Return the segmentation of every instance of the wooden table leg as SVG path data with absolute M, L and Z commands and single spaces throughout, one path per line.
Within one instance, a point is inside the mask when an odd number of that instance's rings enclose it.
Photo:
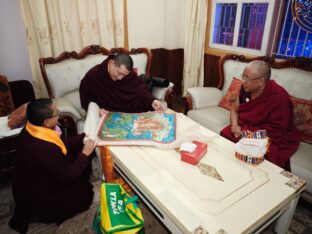
M 113 160 L 107 146 L 101 146 L 100 148 L 99 146 L 101 157 L 101 159 L 102 171 L 104 175 L 106 183 L 107 182 L 114 182 L 115 178 L 115 173 L 113 165 L 114 165 Z
M 116 175 L 114 167 L 114 163 L 108 148 L 107 146 L 100 146 L 99 148 L 101 157 L 102 173 L 103 173 L 105 178 L 105 182 L 113 183 L 117 183 L 123 186 L 126 191 L 129 192 L 132 190 L 130 186 L 126 183 L 126 181 L 122 178 L 121 177 L 117 178 Z

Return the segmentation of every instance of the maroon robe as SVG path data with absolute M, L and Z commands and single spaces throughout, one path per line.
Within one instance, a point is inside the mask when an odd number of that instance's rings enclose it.
M 300 139 L 300 135 L 293 123 L 294 116 L 292 103 L 288 93 L 279 85 L 271 79 L 267 84 L 262 94 L 255 99 L 251 100 L 250 94 L 241 89 L 240 98 L 240 105 L 238 111 L 238 117 L 239 115 L 238 123 L 242 130 L 247 130 L 254 131 L 263 129 L 267 130 L 268 136 L 271 140 L 271 142 L 267 154 L 265 155 L 266 159 L 283 168 L 290 170 L 289 163 L 289 159 L 296 151 L 299 145 Z M 231 132 L 231 127 L 230 125 L 221 130 L 221 135 L 236 143 L 240 138 L 236 138 Z
M 67 151 L 67 156 L 63 155 L 60 148 L 55 144 L 33 137 L 25 128 L 21 131 L 15 173 L 13 181 L 13 194 L 16 205 L 14 215 L 18 220 L 34 217 L 38 218 L 42 222 L 53 222 L 60 223 L 80 212 L 87 210 L 92 203 L 93 195 L 92 185 L 89 181 L 91 166 L 89 158 L 85 155 L 81 153 L 83 145 L 84 134 L 79 135 L 64 141 Z
M 153 109 L 152 107 L 152 103 L 155 99 L 148 90 L 144 82 L 138 78 L 136 73 L 132 70 L 127 76 L 122 79 L 114 82 L 108 72 L 108 61 L 115 55 L 111 55 L 100 64 L 90 69 L 82 80 L 79 88 L 81 105 L 86 111 L 90 102 L 95 102 L 99 107 L 111 111 L 132 113 L 145 112 Z

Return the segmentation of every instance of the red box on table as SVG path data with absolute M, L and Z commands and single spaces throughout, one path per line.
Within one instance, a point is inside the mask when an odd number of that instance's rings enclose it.
M 196 144 L 197 147 L 196 148 L 193 152 L 184 151 L 180 151 L 181 156 L 181 160 L 185 162 L 189 163 L 193 165 L 196 165 L 205 154 L 206 154 L 208 145 L 205 143 L 200 142 L 196 141 L 191 142 L 194 144 Z

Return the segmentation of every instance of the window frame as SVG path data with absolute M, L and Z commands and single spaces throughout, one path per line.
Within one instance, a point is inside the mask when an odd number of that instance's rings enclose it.
M 210 48 L 230 51 L 249 54 L 257 55 L 262 56 L 268 54 L 269 51 L 272 51 L 272 44 L 268 43 L 271 36 L 271 32 L 276 29 L 272 23 L 272 19 L 274 14 L 276 5 L 276 1 L 264 0 L 213 0 L 211 4 L 211 9 L 210 24 L 209 35 L 210 33 L 208 47 Z M 237 46 L 239 30 L 240 23 L 243 3 L 269 3 L 268 7 L 265 24 L 261 47 L 261 50 L 239 47 Z M 237 3 L 237 9 L 235 21 L 233 40 L 233 45 L 228 45 L 213 43 L 214 28 L 216 8 L 217 3 Z

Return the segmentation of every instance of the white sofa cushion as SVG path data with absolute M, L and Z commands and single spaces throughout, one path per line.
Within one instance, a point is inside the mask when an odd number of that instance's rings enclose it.
M 93 67 L 98 64 L 102 63 L 107 57 L 106 55 L 98 54 L 96 55 L 90 55 L 80 60 L 76 59 L 68 59 L 58 63 L 45 65 L 46 72 L 48 77 L 51 88 L 55 98 L 61 97 L 73 91 L 78 90 L 81 81 L 87 72 Z M 129 55 L 133 58 L 134 66 L 137 70 L 138 74 L 144 74 L 147 63 L 147 55 L 142 53 L 143 54 L 139 54 Z
M 312 73 L 302 70 L 294 68 L 287 68 L 279 69 L 271 68 L 271 79 L 274 80 L 284 88 L 286 89 L 289 94 L 295 97 L 310 100 L 312 100 L 312 94 L 311 90 L 312 84 L 312 78 L 311 80 Z M 246 64 L 238 61 L 230 60 L 225 61 L 223 66 L 224 68 L 224 83 L 222 91 L 224 95 L 225 95 L 232 81 L 233 77 L 239 78 L 243 72 Z
M 276 69 L 272 68 L 271 71 L 271 79 L 273 79 L 274 80 L 284 88 L 285 88 L 290 95 L 295 97 L 308 100 L 312 100 L 312 73 L 301 70 L 294 68 Z
M 291 162 L 291 169 L 294 174 L 305 179 L 306 181 L 306 190 L 312 193 L 312 145 L 302 142 L 301 141 L 299 148 L 295 154 L 290 158 Z
M 64 98 L 60 97 L 59 98 L 55 98 L 54 101 L 57 107 L 61 112 L 66 113 L 73 117 L 75 119 L 73 120 L 78 120 L 82 118 L 82 117 L 79 111 L 73 106 L 71 102 Z
M 217 106 L 221 100 L 223 96 L 223 92 L 218 89 L 213 87 L 192 87 L 194 88 L 190 88 L 187 90 L 188 96 L 189 94 L 192 98 L 192 101 L 193 109 L 203 108 L 213 106 Z
M 74 91 L 67 94 L 62 98 L 64 98 L 68 101 L 78 110 L 80 114 L 82 119 L 85 119 L 86 115 L 86 111 L 81 107 L 80 96 L 79 91 L 78 89 Z
M 49 64 L 45 65 L 46 72 L 50 82 L 51 88 L 55 98 L 62 97 L 68 93 L 78 89 L 81 81 L 90 68 L 102 62 L 107 56 L 99 54 L 101 55 L 90 55 L 85 58 L 81 60 L 74 59 L 70 59 L 54 64 Z
M 187 114 L 188 118 L 189 117 L 203 126 L 213 131 L 218 134 L 219 134 L 222 129 L 229 124 L 229 114 L 230 112 L 226 109 L 215 106 L 213 107 L 202 108 L 194 110 L 190 110 Z
M 137 72 L 138 75 L 145 74 L 146 72 L 146 68 L 148 60 L 148 59 L 147 55 L 142 53 L 143 54 L 140 54 L 130 55 L 133 60 L 133 65 L 134 63 L 133 67 L 136 68 Z

